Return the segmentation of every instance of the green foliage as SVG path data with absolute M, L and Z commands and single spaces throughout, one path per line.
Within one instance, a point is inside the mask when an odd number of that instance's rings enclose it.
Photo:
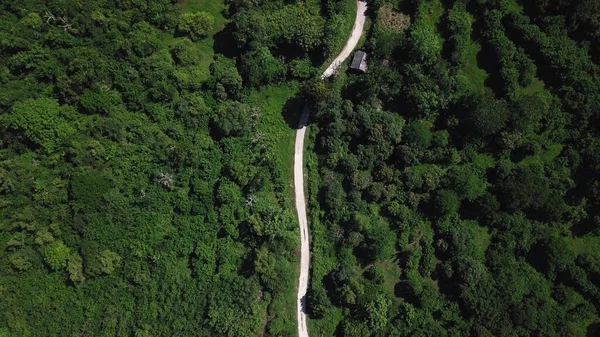
M 70 254 L 70 249 L 61 241 L 56 241 L 48 245 L 43 248 L 44 262 L 53 270 L 59 270 L 65 268 L 67 264 L 67 260 Z
M 179 20 L 178 27 L 178 31 L 183 34 L 187 35 L 192 41 L 196 41 L 207 36 L 211 30 L 214 23 L 214 18 L 210 13 L 206 12 L 198 12 L 196 13 L 183 13 Z
M 509 117 L 509 108 L 505 101 L 501 100 L 496 100 L 488 96 L 480 96 L 472 98 L 467 98 L 468 102 L 465 111 L 464 122 L 465 120 L 465 133 L 472 138 L 479 139 L 491 136 L 496 134 L 504 128 Z
M 230 281 L 222 281 L 216 284 L 214 290 L 209 297 L 208 324 L 213 328 L 216 333 L 226 336 L 249 336 L 257 333 L 261 319 L 259 305 L 257 298 L 259 291 L 257 284 L 251 280 L 237 277 Z
M 375 300 L 367 304 L 365 309 L 367 316 L 367 324 L 371 332 L 377 332 L 383 330 L 387 326 L 388 322 L 388 312 L 392 304 L 391 300 L 387 298 L 383 295 L 379 295 Z
M 28 27 L 33 29 L 37 29 L 41 26 L 43 22 L 41 17 L 36 13 L 32 12 L 30 12 L 24 17 L 20 20 L 20 24 L 21 24 Z
M 110 189 L 110 181 L 106 175 L 101 172 L 90 170 L 83 170 L 85 171 L 75 173 L 71 179 L 71 197 L 74 201 L 75 211 L 81 208 L 88 209 L 96 209 L 102 207 L 103 195 Z
M 190 39 L 185 38 L 177 40 L 171 49 L 172 56 L 175 62 L 180 65 L 185 66 L 192 66 L 198 64 L 200 61 L 200 56 L 194 46 L 193 42 Z
M 54 100 L 46 98 L 30 99 L 19 102 L 13 106 L 10 114 L 6 115 L 4 120 L 13 128 L 24 132 L 28 139 L 41 146 L 48 151 L 51 152 L 71 136 L 75 131 L 74 127 L 63 117 L 63 109 L 68 109 L 68 107 L 62 107 Z
M 331 304 L 327 295 L 324 288 L 320 287 L 313 287 L 308 295 L 308 302 L 310 306 L 310 312 L 313 317 L 318 319 L 324 317 L 328 309 Z
M 303 79 L 307 79 L 312 78 L 316 76 L 318 71 L 315 67 L 313 67 L 309 60 L 294 60 L 289 64 L 288 68 L 291 75 L 296 78 Z
M 457 214 L 460 206 L 460 202 L 457 196 L 453 191 L 444 190 L 439 191 L 435 200 L 435 205 L 436 209 L 441 216 L 453 216 Z
M 107 91 L 93 92 L 86 90 L 82 95 L 80 99 L 80 104 L 84 110 L 88 113 L 95 114 L 107 114 L 114 111 L 117 108 L 122 105 L 122 101 L 119 93 L 112 91 Z
M 121 257 L 116 253 L 109 250 L 103 250 L 100 254 L 99 258 L 100 264 L 100 268 L 101 272 L 105 274 L 109 274 L 113 273 L 116 267 L 118 267 L 121 261 Z
M 238 29 L 236 36 L 239 43 L 247 43 L 251 40 L 255 40 L 262 44 L 269 46 L 277 45 L 286 43 L 300 48 L 307 51 L 312 49 L 319 45 L 323 34 L 324 21 L 322 17 L 313 15 L 306 6 L 294 5 L 285 5 L 285 6 L 272 10 L 265 8 L 255 11 L 250 11 L 246 13 L 241 13 L 239 18 L 236 22 Z
M 485 192 L 488 186 L 487 182 L 471 167 L 456 167 L 449 170 L 447 175 L 450 185 L 457 194 L 460 199 L 465 199 L 472 201 L 482 196 Z
M 242 103 L 234 101 L 227 101 L 222 104 L 219 109 L 218 114 L 215 118 L 215 125 L 222 136 L 240 136 L 247 135 L 251 129 L 253 122 L 252 120 L 254 115 L 258 113 L 256 109 Z
M 432 135 L 430 127 L 426 122 L 421 120 L 416 121 L 412 122 L 405 128 L 404 135 L 408 143 L 412 146 L 421 150 L 427 149 L 431 143 Z
M 67 271 L 69 275 L 69 279 L 75 284 L 79 284 L 85 280 L 84 272 L 83 271 L 82 258 L 77 254 L 72 254 L 68 257 L 67 266 Z
M 9 256 L 9 260 L 11 267 L 20 272 L 25 271 L 31 268 L 33 265 L 30 259 L 27 254 L 23 251 L 18 251 L 14 253 L 13 253 Z
M 235 98 L 239 96 L 242 86 L 242 79 L 235 65 L 234 60 L 226 58 L 222 55 L 218 55 L 211 66 L 211 74 L 215 82 L 215 86 L 217 98 L 224 99 L 228 96 Z
M 324 25 L 323 41 L 325 49 L 325 55 L 330 57 L 336 55 L 344 46 L 348 37 L 348 32 L 352 31 L 352 27 L 356 14 L 356 2 L 346 0 L 342 1 L 327 1 L 327 11 L 328 9 L 327 19 Z
M 280 81 L 283 77 L 285 73 L 285 67 L 281 62 L 273 57 L 267 47 L 261 47 L 257 50 L 251 51 L 242 57 L 242 71 L 251 86 L 255 87 L 260 85 L 274 83 Z
M 318 79 L 318 67 L 345 42 L 355 14 L 355 1 L 289 2 L 232 0 L 117 2 L 57 2 L 10 1 L 0 5 L 0 144 L 0 334 L 10 336 L 175 336 L 289 336 L 295 334 L 297 227 L 289 196 L 295 119 L 307 99 L 312 115 L 306 150 L 312 251 L 310 288 L 307 301 L 312 336 L 583 336 L 596 333 L 598 319 L 600 258 L 597 253 L 600 202 L 599 79 L 600 48 L 597 1 L 407 1 L 398 6 L 415 21 L 405 33 L 382 21 L 380 7 L 397 14 L 390 4 L 370 3 L 376 14 L 363 47 L 370 55 L 367 74 L 343 74 L 328 82 Z M 287 82 L 288 76 L 309 82 Z
M 462 2 L 456 2 L 453 8 L 448 11 L 447 16 L 447 28 L 452 34 L 450 41 L 452 44 L 453 50 L 452 57 L 452 61 L 458 64 L 464 63 L 465 61 L 462 56 L 465 52 L 471 42 L 471 34 L 473 22 L 473 18 L 467 10 L 465 4 Z
M 413 57 L 419 59 L 426 64 L 433 64 L 439 57 L 442 50 L 442 40 L 436 33 L 432 27 L 423 25 L 415 25 L 410 32 L 410 37 L 413 48 L 412 53 Z

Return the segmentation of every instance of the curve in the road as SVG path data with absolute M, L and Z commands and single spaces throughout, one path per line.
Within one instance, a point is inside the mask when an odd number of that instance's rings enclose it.
M 302 113 L 297 131 L 295 143 L 294 168 L 294 180 L 296 207 L 300 229 L 301 242 L 300 276 L 299 281 L 297 303 L 297 309 L 298 333 L 299 337 L 309 337 L 306 322 L 306 296 L 308 284 L 310 257 L 310 251 L 304 190 L 303 161 L 304 139 L 309 114 L 308 109 L 304 109 Z M 356 46 L 362 33 L 365 20 L 366 3 L 362 1 L 357 1 L 357 11 L 354 25 L 350 36 L 343 49 L 324 72 L 322 78 L 326 78 L 334 74 L 342 63 L 351 53 Z

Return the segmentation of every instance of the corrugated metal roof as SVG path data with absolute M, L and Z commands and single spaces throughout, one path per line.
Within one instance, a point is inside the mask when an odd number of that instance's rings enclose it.
M 360 68 L 361 64 L 366 56 L 366 53 L 362 51 L 357 51 L 354 55 L 352 62 L 350 67 L 353 69 L 360 70 Z

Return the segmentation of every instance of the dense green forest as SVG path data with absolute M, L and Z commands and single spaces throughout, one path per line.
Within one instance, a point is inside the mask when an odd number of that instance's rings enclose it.
M 313 157 L 309 160 L 313 263 L 309 293 L 313 335 L 327 336 L 600 336 L 600 2 L 593 0 L 570 1 L 564 0 L 434 0 L 391 2 L 379 0 L 369 4 L 373 24 L 363 48 L 370 53 L 367 74 L 342 74 L 328 83 L 310 83 L 303 92 L 315 111 L 311 132 Z M 411 18 L 408 29 L 402 23 L 404 14 Z
M 313 77 L 322 63 L 345 39 L 354 15 L 354 2 L 306 3 L 199 0 L 138 0 L 40 1 L 0 0 L 0 308 L 0 336 L 253 336 L 257 335 L 292 336 L 295 332 L 295 292 L 298 234 L 291 201 L 289 163 L 292 153 L 293 130 L 281 115 L 287 100 L 299 90 L 298 81 Z
M 369 22 L 361 48 L 369 53 L 367 74 L 341 72 L 326 83 L 319 79 L 320 69 L 343 45 L 351 30 L 356 10 L 354 0 L 258 1 L 234 0 L 2 0 L 0 12 L 0 337 L 72 336 L 296 336 L 296 305 L 298 230 L 292 199 L 293 138 L 299 111 L 307 103 L 312 113 L 307 161 L 312 260 L 308 300 L 311 336 L 365 337 L 370 336 L 596 336 L 600 334 L 600 2 L 593 0 L 370 0 Z

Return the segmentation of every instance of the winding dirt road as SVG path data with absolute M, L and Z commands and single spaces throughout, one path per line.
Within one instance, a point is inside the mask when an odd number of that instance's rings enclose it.
M 304 190 L 303 159 L 304 141 L 306 126 L 309 116 L 309 111 L 305 108 L 301 116 L 295 142 L 294 171 L 294 180 L 296 207 L 300 229 L 301 239 L 301 249 L 300 272 L 297 302 L 297 309 L 298 333 L 299 337 L 309 337 L 306 320 L 306 296 L 308 284 L 310 259 L 310 251 Z M 361 1 L 357 1 L 357 11 L 354 26 L 350 36 L 343 49 L 324 72 L 320 78 L 324 79 L 335 73 L 340 65 L 351 53 L 356 46 L 362 33 L 365 20 L 366 3 Z

